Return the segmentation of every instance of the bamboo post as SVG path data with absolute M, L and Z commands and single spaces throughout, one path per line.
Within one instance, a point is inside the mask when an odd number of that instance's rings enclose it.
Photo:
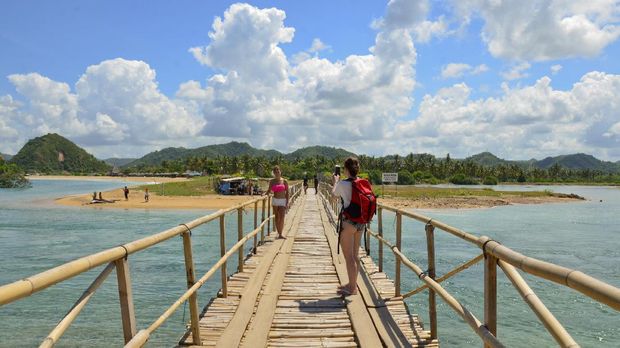
M 378 264 L 379 272 L 383 272 L 383 243 L 379 242 L 378 249 Z M 382 216 L 383 210 L 380 206 L 378 209 L 378 234 L 382 239 L 383 237 L 383 229 Z
M 267 214 L 268 218 L 267 227 L 267 236 L 269 236 L 271 232 L 271 204 L 270 199 L 267 203 Z
M 258 201 L 254 202 L 254 229 L 256 229 L 258 225 L 257 223 L 258 213 Z M 253 241 L 253 252 L 255 255 L 257 251 L 258 235 L 255 235 Z
M 399 297 L 401 294 L 401 260 L 397 257 L 395 261 L 395 297 Z M 396 248 L 401 252 L 401 248 L 402 220 L 402 216 L 399 211 L 396 214 Z
M 265 206 L 266 200 L 264 199 L 262 200 L 261 211 L 261 223 L 264 222 L 265 218 Z M 261 227 L 261 244 L 263 244 L 265 235 L 264 234 L 264 227 Z
M 238 222 L 237 220 L 238 230 L 238 241 L 241 241 L 243 238 L 243 208 L 238 208 L 237 212 Z M 244 247 L 244 245 L 243 245 L 239 248 L 238 255 L 238 272 L 243 272 Z
M 434 226 L 430 223 L 425 226 L 427 241 L 428 270 L 427 272 L 429 277 L 435 281 L 436 276 L 435 271 L 435 258 L 434 235 Z M 436 296 L 435 291 L 429 288 L 429 317 L 431 333 L 431 339 L 435 339 L 438 337 L 437 330 Z
M 220 253 L 222 258 L 226 252 L 225 237 L 225 214 L 220 215 Z M 228 263 L 226 261 L 222 264 L 221 271 L 222 293 L 222 297 L 227 298 L 227 271 L 226 267 Z
M 117 277 L 122 323 L 125 343 L 129 342 L 137 332 L 136 327 L 135 313 L 134 309 L 133 298 L 130 275 L 128 261 L 126 257 L 124 257 L 115 261 Z
M 497 338 L 497 258 L 489 254 L 485 254 L 484 273 L 484 317 L 485 325 L 490 332 Z M 485 343 L 484 347 L 488 348 L 491 346 Z
M 184 251 L 184 255 L 186 270 L 187 288 L 191 289 L 195 283 L 195 275 L 191 239 L 191 232 L 188 227 L 188 231 L 182 234 Z M 190 320 L 193 339 L 193 345 L 202 345 L 201 341 L 199 323 L 199 317 L 197 301 L 197 294 L 193 293 L 189 298 L 190 316 L 191 320 Z

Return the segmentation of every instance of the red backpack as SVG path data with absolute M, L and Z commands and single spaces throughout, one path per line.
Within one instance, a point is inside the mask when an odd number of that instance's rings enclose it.
M 376 212 L 377 202 L 376 195 L 373 193 L 371 184 L 368 180 L 360 178 L 354 179 L 350 178 L 345 180 L 352 182 L 352 192 L 350 205 L 347 208 L 343 209 L 343 213 L 346 218 L 352 222 L 365 224 L 370 223 Z

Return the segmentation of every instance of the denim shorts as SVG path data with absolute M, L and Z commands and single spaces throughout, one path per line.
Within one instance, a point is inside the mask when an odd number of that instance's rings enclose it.
M 356 230 L 360 232 L 364 232 L 366 228 L 366 224 L 362 223 L 357 223 L 352 221 L 348 219 L 343 217 L 342 220 L 343 223 L 346 223 L 351 225 L 355 227 Z

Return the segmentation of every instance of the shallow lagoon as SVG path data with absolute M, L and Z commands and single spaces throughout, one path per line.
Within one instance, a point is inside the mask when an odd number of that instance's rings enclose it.
M 6 284 L 82 256 L 165 230 L 211 212 L 202 210 L 186 211 L 99 209 L 90 207 L 72 208 L 53 205 L 52 199 L 63 195 L 108 190 L 126 184 L 122 182 L 42 181 L 33 182 L 34 188 L 23 191 L 0 190 L 0 284 Z M 604 187 L 546 186 L 507 186 L 496 189 L 549 189 L 559 192 L 576 193 L 589 199 L 585 202 L 505 206 L 488 209 L 418 211 L 476 235 L 487 235 L 522 253 L 582 271 L 616 286 L 620 286 L 620 189 Z M 150 325 L 185 289 L 184 267 L 181 238 L 174 238 L 156 247 L 133 255 L 130 262 L 138 329 Z M 45 290 L 28 298 L 0 308 L 0 347 L 28 347 L 38 345 L 97 274 L 97 270 Z M 528 283 L 579 343 L 583 346 L 620 347 L 620 326 L 619 313 L 572 290 L 527 276 Z M 59 348 L 84 346 L 105 347 L 123 345 L 115 277 L 113 273 L 58 344 Z M 499 270 L 498 337 L 509 346 L 555 346 L 554 341 Z M 479 264 L 443 283 L 446 288 L 481 319 L 483 305 L 482 268 Z M 479 340 L 442 300 L 438 299 L 439 334 L 443 347 L 479 346 Z M 439 275 L 476 255 L 478 250 L 464 241 L 437 230 L 435 243 Z M 194 253 L 197 274 L 203 274 L 219 257 L 219 229 L 214 223 L 193 231 Z M 427 263 L 423 224 L 404 218 L 403 249 L 419 265 Z M 151 346 L 173 346 L 183 332 L 189 313 L 181 308 L 149 341 Z M 199 291 L 199 305 L 203 307 L 219 287 L 218 274 Z M 413 312 L 420 313 L 427 324 L 426 291 L 409 300 Z M 411 272 L 403 268 L 403 293 L 422 284 Z M 232 216 L 227 219 L 227 243 L 230 247 L 236 238 L 236 217 Z M 384 218 L 386 233 L 395 226 L 394 216 L 386 214 Z M 393 257 L 385 257 L 385 270 L 393 277 Z M 245 223 L 250 227 L 251 215 L 246 215 Z M 376 243 L 373 243 L 373 256 L 376 256 Z M 236 267 L 233 259 L 228 269 Z

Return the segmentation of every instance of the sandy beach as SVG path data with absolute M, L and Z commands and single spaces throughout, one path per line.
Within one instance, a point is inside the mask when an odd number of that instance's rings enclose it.
M 186 178 L 148 177 L 118 177 L 96 176 L 30 176 L 29 178 L 35 180 L 39 179 L 56 180 L 103 180 L 135 183 L 135 186 L 129 186 L 130 190 L 129 199 L 125 200 L 121 189 L 123 185 L 119 183 L 119 188 L 101 193 L 104 200 L 115 201 L 111 203 L 101 203 L 91 204 L 92 198 L 92 193 L 62 197 L 55 200 L 57 204 L 69 206 L 78 206 L 98 208 L 133 209 L 219 209 L 229 207 L 253 198 L 249 196 L 227 196 L 214 194 L 199 196 L 160 196 L 151 192 L 149 202 L 144 201 L 144 191 L 137 189 L 139 183 L 153 183 L 186 181 Z M 579 200 L 571 197 L 558 197 L 554 196 L 536 197 L 506 196 L 501 197 L 471 196 L 457 196 L 453 197 L 427 198 L 410 199 L 393 197 L 379 199 L 379 202 L 399 208 L 416 209 L 465 209 L 486 208 L 516 204 L 535 204 L 569 202 L 574 202 Z M 309 189 L 307 194 L 314 194 L 313 190 Z

